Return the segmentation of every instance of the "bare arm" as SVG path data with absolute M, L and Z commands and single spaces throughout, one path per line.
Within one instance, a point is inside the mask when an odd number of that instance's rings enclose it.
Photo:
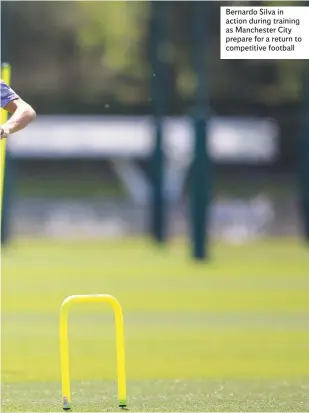
M 7 136 L 11 134 L 19 131 L 23 129 L 31 123 L 36 117 L 36 113 L 32 107 L 21 99 L 19 98 L 14 100 L 13 100 L 7 104 L 7 105 L 3 108 L 13 115 L 10 118 L 7 122 L 1 126 L 1 138 Z

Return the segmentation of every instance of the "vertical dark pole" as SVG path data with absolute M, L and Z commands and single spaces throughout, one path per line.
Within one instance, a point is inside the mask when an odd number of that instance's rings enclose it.
M 1 243 L 3 246 L 8 244 L 10 237 L 10 212 L 11 196 L 13 176 L 13 169 L 14 163 L 8 150 L 6 153 L 5 167 L 5 171 L 3 191 L 2 209 L 1 222 Z
M 167 14 L 166 16 L 167 3 L 153 0 L 151 3 L 150 41 L 151 83 L 151 96 L 154 132 L 155 135 L 153 153 L 151 159 L 151 181 L 152 185 L 150 210 L 151 218 L 150 229 L 151 235 L 155 241 L 161 244 L 165 242 L 167 237 L 165 196 L 164 185 L 164 167 L 163 134 L 163 118 L 166 111 L 166 65 L 163 54 L 166 40 L 166 24 Z
M 301 132 L 300 141 L 300 177 L 301 199 L 302 213 L 303 217 L 304 233 L 305 238 L 308 243 L 309 241 L 309 65 L 306 60 L 304 60 L 303 69 L 303 84 L 302 91 L 303 89 L 302 116 Z
M 5 170 L 3 188 L 2 210 L 1 213 L 1 243 L 3 246 L 7 244 L 9 240 L 9 200 L 11 185 L 10 186 L 11 160 L 10 155 L 8 149 L 6 149 Z M 8 5 L 5 1 L 1 3 L 1 64 L 9 62 L 8 49 L 8 22 L 7 9 Z
M 209 112 L 209 93 L 207 83 L 206 63 L 207 45 L 206 22 L 208 3 L 200 1 L 195 1 L 192 3 L 193 11 L 193 17 L 192 21 L 193 33 L 193 64 L 196 76 L 195 106 L 193 115 L 195 140 L 194 145 L 194 155 L 192 168 L 191 187 L 192 229 L 192 254 L 194 259 L 199 260 L 203 260 L 208 257 L 207 243 L 208 227 L 208 213 L 210 201 L 210 185 L 211 181 L 210 172 L 210 163 L 207 145 L 207 123 Z

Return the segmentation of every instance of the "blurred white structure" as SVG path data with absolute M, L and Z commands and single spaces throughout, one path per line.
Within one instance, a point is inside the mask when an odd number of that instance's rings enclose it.
M 109 116 L 38 116 L 37 120 L 29 127 L 10 139 L 8 147 L 13 156 L 19 158 L 108 158 L 112 159 L 115 171 L 121 180 L 132 200 L 137 204 L 144 205 L 148 200 L 149 183 L 142 171 L 133 160 L 147 158 L 151 154 L 154 138 L 151 117 Z M 275 122 L 269 119 L 255 118 L 228 118 L 214 117 L 209 121 L 208 140 L 210 156 L 218 162 L 238 162 L 250 164 L 260 164 L 273 162 L 277 155 L 278 147 L 278 127 Z M 193 130 L 191 120 L 185 117 L 178 118 L 166 118 L 164 126 L 165 130 L 164 149 L 168 160 L 165 187 L 167 197 L 172 200 L 178 199 L 182 188 L 187 166 L 192 158 L 193 138 Z

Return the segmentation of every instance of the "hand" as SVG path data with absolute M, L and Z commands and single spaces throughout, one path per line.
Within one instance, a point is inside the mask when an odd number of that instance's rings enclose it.
M 4 139 L 4 138 L 8 137 L 8 136 L 10 133 L 9 129 L 5 127 L 2 127 L 1 125 L 0 130 L 1 134 L 1 138 L 0 139 Z

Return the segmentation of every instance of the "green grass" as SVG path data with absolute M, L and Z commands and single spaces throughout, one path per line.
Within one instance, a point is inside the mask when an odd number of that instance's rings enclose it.
M 124 307 L 125 323 L 129 410 L 137 411 L 309 411 L 309 250 L 290 240 L 259 242 L 237 247 L 218 245 L 213 248 L 211 262 L 207 265 L 192 263 L 188 258 L 188 246 L 178 243 L 165 250 L 156 249 L 144 240 L 130 240 L 118 242 L 59 243 L 43 241 L 18 243 L 3 253 L 2 274 L 2 412 L 27 412 L 61 411 L 58 321 L 60 304 L 65 297 L 72 294 L 107 293 L 115 295 Z M 89 305 L 72 308 L 70 319 L 70 338 L 73 411 L 117 411 L 115 349 L 112 312 L 108 307 Z

